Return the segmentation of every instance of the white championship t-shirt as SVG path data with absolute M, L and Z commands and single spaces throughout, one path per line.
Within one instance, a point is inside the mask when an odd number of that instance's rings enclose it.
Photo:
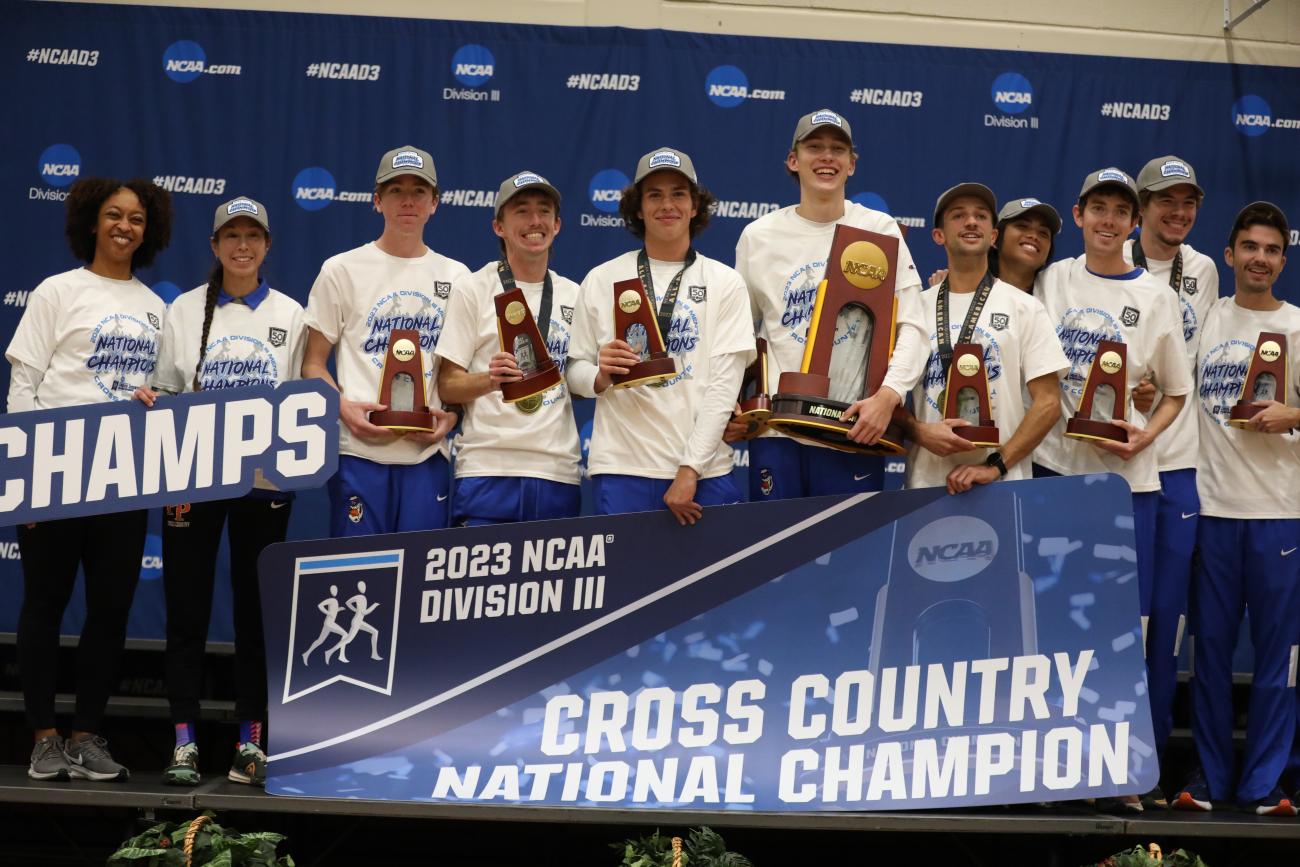
M 1220 298 L 1211 309 L 1201 333 L 1197 390 L 1193 400 L 1200 427 L 1201 459 L 1198 466 L 1197 483 L 1202 515 L 1227 518 L 1272 519 L 1300 519 L 1300 434 L 1276 434 L 1237 429 L 1226 424 L 1232 407 L 1238 403 L 1260 332 L 1265 331 L 1285 334 L 1290 382 L 1277 384 L 1272 398 L 1293 407 L 1300 406 L 1300 309 L 1289 303 L 1274 311 L 1253 311 L 1238 306 L 1233 297 Z
M 984 361 L 994 422 L 1003 444 L 1012 437 L 1026 414 L 1024 383 L 1041 376 L 1061 373 L 1069 367 L 1043 305 L 1030 294 L 997 279 L 975 325 L 972 341 L 984 347 Z M 939 289 L 933 287 L 920 294 L 929 336 L 930 353 L 922 379 L 913 393 L 915 416 L 922 423 L 942 422 L 944 409 L 939 403 L 946 379 L 938 352 L 936 307 Z M 983 464 L 989 450 L 978 449 L 942 458 L 911 442 L 906 483 L 908 488 L 943 486 L 951 469 L 964 464 Z M 950 342 L 956 343 L 976 293 L 950 293 L 949 314 Z M 1007 479 L 1018 480 L 1032 477 L 1030 456 L 1008 467 Z
M 1219 276 L 1215 261 L 1184 243 L 1180 249 L 1183 259 L 1182 277 L 1177 294 L 1182 320 L 1182 329 L 1189 366 L 1195 368 L 1200 331 L 1210 309 L 1219 297 Z M 1198 464 L 1198 428 L 1193 401 L 1189 398 L 1174 421 L 1159 438 L 1155 445 L 1160 471 L 1196 468 Z M 1147 257 L 1148 272 L 1162 285 L 1169 287 L 1174 260 L 1158 260 Z M 1125 247 L 1126 260 L 1131 261 L 1132 244 L 1139 243 L 1133 238 Z
M 274 289 L 269 289 L 254 309 L 241 299 L 214 306 L 199 382 L 203 391 L 252 385 L 275 385 L 299 379 L 305 342 L 304 311 L 297 301 Z M 206 284 L 180 295 L 169 306 L 157 371 L 152 381 L 157 387 L 173 393 L 192 391 L 202 334 L 207 288 Z
M 46 278 L 30 294 L 25 311 L 6 353 L 6 358 L 44 373 L 36 394 L 34 409 L 48 409 L 112 400 L 129 400 L 136 389 L 153 381 L 166 306 L 162 299 L 137 279 L 116 280 L 96 275 L 86 268 L 79 268 Z
M 896 306 L 896 333 L 894 353 L 884 383 L 904 397 L 920 378 L 926 357 L 925 334 L 920 302 L 922 282 L 896 221 L 889 215 L 846 200 L 844 217 L 833 223 L 816 223 L 798 215 L 793 205 L 762 216 L 745 227 L 736 246 L 736 267 L 748 288 L 753 318 L 768 342 L 769 388 L 777 392 L 781 372 L 800 371 L 817 290 L 824 275 L 836 225 L 842 224 L 900 238 L 895 286 Z M 888 333 L 881 328 L 879 339 L 888 340 Z M 763 435 L 784 436 L 774 430 Z
M 336 379 L 343 395 L 353 401 L 378 402 L 389 336 L 394 328 L 419 330 L 428 404 L 432 410 L 442 408 L 437 394 L 435 350 L 442 328 L 453 282 L 470 273 L 464 265 L 429 249 L 419 258 L 400 258 L 385 253 L 373 242 L 327 259 L 309 295 L 305 322 L 335 345 Z M 421 462 L 436 450 L 448 455 L 446 440 L 431 446 L 402 436 L 390 443 L 375 444 L 354 438 L 346 426 L 340 423 L 340 452 L 385 464 L 412 464 Z
M 525 476 L 572 484 L 580 483 L 580 446 L 567 385 L 563 380 L 540 395 L 540 406 L 530 412 L 523 411 L 524 402 L 506 403 L 498 389 L 467 404 L 455 460 L 455 477 Z M 455 283 L 436 354 L 472 373 L 486 372 L 492 356 L 502 350 L 494 298 L 503 292 L 495 261 Z M 553 294 L 546 351 L 563 372 L 568 359 L 578 284 L 551 271 Z M 523 292 L 531 315 L 539 318 L 544 284 L 515 281 Z
M 742 354 L 746 365 L 753 361 L 755 346 L 745 287 L 737 271 L 699 253 L 694 262 L 683 274 L 669 332 L 664 336 L 667 352 L 676 364 L 677 374 L 659 386 L 610 387 L 598 396 L 588 459 L 589 475 L 616 474 L 665 479 L 674 478 L 680 466 L 695 464 L 687 458 L 702 402 L 711 382 L 712 359 L 735 353 Z M 631 251 L 594 268 L 581 283 L 570 348 L 569 383 L 575 394 L 591 394 L 598 369 L 598 348 L 614 339 L 614 283 L 638 277 L 637 251 Z M 699 468 L 702 479 L 722 476 L 732 471 L 732 449 L 721 440 L 725 414 Z M 656 297 L 651 303 L 655 309 L 682 264 L 650 262 Z M 743 365 L 726 385 L 730 394 L 728 408 L 734 403 L 743 373 Z
M 1187 395 L 1192 389 L 1191 371 L 1187 363 L 1177 302 L 1172 292 L 1141 269 L 1119 277 L 1103 277 L 1088 271 L 1084 256 L 1057 262 L 1038 274 L 1034 295 L 1043 302 L 1071 367 L 1061 381 L 1062 413 L 1052 431 L 1041 441 L 1033 461 L 1061 474 L 1072 475 L 1112 472 L 1124 477 L 1134 492 L 1152 492 L 1160 490 L 1156 452 L 1159 439 L 1128 462 L 1085 441 L 1066 437 L 1066 427 L 1079 405 L 1100 339 L 1119 341 L 1126 346 L 1126 389 L 1124 418 L 1141 429 L 1147 420 L 1132 407 L 1132 391 L 1147 370 L 1153 371 L 1167 395 Z M 1101 400 L 1094 399 L 1093 418 L 1099 418 L 1108 406 L 1103 388 Z

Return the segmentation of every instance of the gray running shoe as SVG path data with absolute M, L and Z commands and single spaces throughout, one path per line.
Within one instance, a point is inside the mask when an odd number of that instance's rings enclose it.
M 129 770 L 113 760 L 107 748 L 107 741 L 98 735 L 76 741 L 69 739 L 65 742 L 64 753 L 73 777 L 95 781 L 125 781 L 129 779 Z
M 46 780 L 69 781 L 71 777 L 71 770 L 63 751 L 65 741 L 57 734 L 51 734 L 37 741 L 32 752 L 28 774 L 30 778 L 37 780 Z

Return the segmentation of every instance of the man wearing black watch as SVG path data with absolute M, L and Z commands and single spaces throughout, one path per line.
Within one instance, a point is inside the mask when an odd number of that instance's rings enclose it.
M 1029 294 L 992 276 L 988 270 L 988 251 L 997 235 L 994 223 L 997 207 L 993 192 L 979 183 L 962 183 L 942 193 L 936 205 L 932 238 L 946 250 L 948 274 L 942 284 L 921 294 L 930 351 L 921 382 L 914 391 L 914 413 L 908 424 L 912 447 L 908 460 L 907 487 L 945 486 L 954 494 L 1004 478 L 1029 479 L 1030 463 L 1026 460 L 1054 423 L 1059 412 L 1058 377 L 1069 366 L 1042 303 Z M 992 417 L 1001 446 L 979 447 L 960 434 L 972 423 L 963 409 L 967 388 L 958 391 L 956 405 L 960 418 L 945 418 L 946 394 L 955 345 L 973 343 L 983 348 L 983 375 L 987 382 L 988 406 L 971 414 L 978 425 L 986 414 Z

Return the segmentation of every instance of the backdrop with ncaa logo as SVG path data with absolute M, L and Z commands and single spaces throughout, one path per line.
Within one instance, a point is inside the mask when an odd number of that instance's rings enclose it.
M 565 196 L 554 267 L 573 278 L 635 244 L 617 216 L 617 197 L 642 153 L 666 143 L 686 150 L 721 204 L 697 247 L 728 263 L 740 230 L 752 218 L 795 201 L 798 192 L 782 165 L 798 115 L 829 106 L 851 120 L 861 158 L 847 191 L 856 200 L 891 213 L 912 230 L 910 247 L 923 274 L 942 262 L 925 229 L 937 192 L 960 180 L 983 180 L 1004 198 L 1033 195 L 1067 211 L 1086 172 L 1111 163 L 1133 173 L 1151 156 L 1173 152 L 1192 162 L 1209 195 L 1190 242 L 1218 258 L 1232 215 L 1247 201 L 1268 197 L 1300 219 L 1300 191 L 1293 159 L 1300 141 L 1300 69 L 806 40 L 737 37 L 643 30 L 502 25 L 366 17 L 3 1 L 2 57 L 9 87 L 6 159 L 0 170 L 0 196 L 15 209 L 7 230 L 11 262 L 0 295 L 0 339 L 7 345 L 31 289 L 45 276 L 74 266 L 62 237 L 64 195 L 80 175 L 149 176 L 176 194 L 172 245 L 140 277 L 167 299 L 207 279 L 212 208 L 233 195 L 251 195 L 269 206 L 275 241 L 265 270 L 274 286 L 303 301 L 324 258 L 378 236 L 380 222 L 368 203 L 378 156 L 391 147 L 414 142 L 435 155 L 443 198 L 426 236 L 433 247 L 476 268 L 497 255 L 497 240 L 489 229 L 494 192 L 503 177 L 526 167 L 547 176 Z M 161 635 L 160 545 L 152 535 L 131 630 L 136 637 Z M 21 583 L 11 529 L 0 538 L 0 630 L 13 629 Z M 292 532 L 299 537 L 324 531 L 323 497 L 301 497 Z M 1080 252 L 1078 232 L 1069 226 L 1056 243 L 1059 255 Z M 584 445 L 591 426 L 589 405 L 578 410 Z M 224 598 L 214 623 L 228 622 Z M 75 605 L 65 626 L 81 622 Z

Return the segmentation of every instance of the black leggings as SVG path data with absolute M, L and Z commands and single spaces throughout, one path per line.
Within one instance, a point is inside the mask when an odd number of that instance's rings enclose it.
M 79 564 L 85 575 L 86 615 L 76 656 L 76 703 L 73 730 L 99 732 L 104 710 L 117 678 L 129 612 L 140 573 L 148 516 L 143 510 L 42 522 L 17 528 L 24 581 L 24 598 L 18 626 L 18 659 L 28 725 L 35 730 L 55 728 L 55 696 L 61 620 L 74 588 Z
M 236 714 L 239 720 L 265 720 L 267 704 L 266 666 L 257 560 L 264 547 L 285 540 L 291 509 L 291 499 L 251 495 L 240 498 L 175 506 L 165 509 L 162 535 L 167 622 L 166 681 L 173 723 L 192 723 L 198 719 L 205 650 L 212 605 L 216 560 L 223 526 L 229 521 L 230 574 L 235 638 Z

